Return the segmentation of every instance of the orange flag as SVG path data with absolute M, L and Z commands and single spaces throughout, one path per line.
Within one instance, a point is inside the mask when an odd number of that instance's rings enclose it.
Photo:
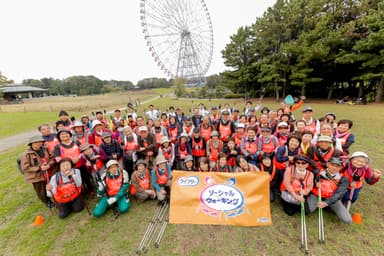
M 170 213 L 169 218 L 170 223 L 203 224 L 250 226 L 266 226 L 272 224 L 270 209 L 269 192 L 269 183 L 270 177 L 268 173 L 260 172 L 234 173 L 206 172 L 195 172 L 173 171 L 171 199 Z

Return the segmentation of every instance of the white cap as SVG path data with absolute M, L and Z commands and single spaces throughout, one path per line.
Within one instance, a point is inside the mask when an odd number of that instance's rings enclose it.
M 142 131 L 148 131 L 148 128 L 146 126 L 143 126 L 139 127 L 139 129 L 140 133 Z
M 367 154 L 363 152 L 357 151 L 358 152 L 354 152 L 350 157 L 350 159 L 354 158 L 355 157 L 364 157 L 368 159 L 369 159 L 368 155 Z
M 95 126 L 99 125 L 103 125 L 102 124 L 99 120 L 94 120 L 92 123 L 92 129 L 96 127 Z
M 278 123 L 277 127 L 281 127 L 284 126 L 288 127 L 288 124 L 285 122 L 279 122 L 279 125 Z
M 237 128 L 245 128 L 245 125 L 242 123 L 238 123 L 236 127 Z
M 110 166 L 114 165 L 118 165 L 119 167 L 119 163 L 115 160 L 109 160 L 106 165 L 106 167 L 108 170 Z

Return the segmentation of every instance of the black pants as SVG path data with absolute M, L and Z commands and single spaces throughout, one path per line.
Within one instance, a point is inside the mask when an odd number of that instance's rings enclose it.
M 289 203 L 283 200 L 282 201 L 284 212 L 290 216 L 294 215 L 296 212 L 300 212 L 301 210 L 301 204 L 299 205 Z M 306 199 L 304 205 L 305 209 L 305 213 L 306 215 L 310 213 L 309 209 Z
M 83 186 L 84 184 L 84 189 L 86 194 L 90 194 L 90 193 L 95 191 L 95 186 L 94 188 L 91 174 L 88 173 L 87 169 L 83 166 L 79 168 L 80 170 L 82 180 Z
M 82 201 L 81 196 L 78 196 L 77 198 L 72 201 L 65 203 L 61 203 L 57 202 L 58 216 L 62 219 L 68 216 L 72 211 L 75 212 L 79 212 L 83 210 L 84 206 L 83 202 Z
M 124 156 L 126 157 L 123 158 L 124 164 L 123 163 L 124 167 L 124 168 L 127 172 L 129 176 L 129 179 L 131 179 L 131 176 L 134 170 L 134 162 L 131 157 Z
M 32 183 L 33 186 L 39 199 L 44 203 L 47 203 L 49 200 L 47 196 L 46 186 L 46 182 L 44 181 L 40 181 L 38 182 Z

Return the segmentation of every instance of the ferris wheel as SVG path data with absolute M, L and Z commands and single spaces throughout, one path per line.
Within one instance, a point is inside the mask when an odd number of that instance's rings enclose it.
M 213 50 L 213 33 L 212 24 L 206 4 L 203 0 L 141 0 L 140 7 L 140 18 L 145 40 L 150 52 L 160 69 L 168 76 L 175 78 L 180 77 L 190 81 L 193 80 L 201 80 L 207 72 L 211 62 Z

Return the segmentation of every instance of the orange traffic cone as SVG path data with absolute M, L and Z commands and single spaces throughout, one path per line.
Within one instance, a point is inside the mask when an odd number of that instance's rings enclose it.
M 36 226 L 38 226 L 44 223 L 44 219 L 43 216 L 39 215 L 35 218 L 33 225 Z
M 354 213 L 352 216 L 352 221 L 357 224 L 361 225 L 363 222 L 361 215 L 357 213 Z

